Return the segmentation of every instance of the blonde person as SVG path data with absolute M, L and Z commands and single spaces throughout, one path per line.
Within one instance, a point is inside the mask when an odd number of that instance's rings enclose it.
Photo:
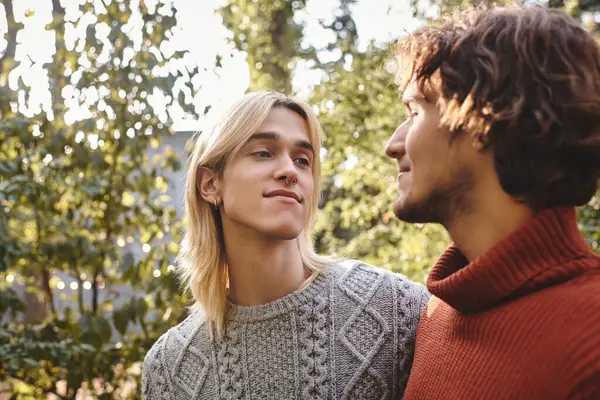
M 187 226 L 180 256 L 181 280 L 196 302 L 189 317 L 162 336 L 145 356 L 142 393 L 146 399 L 377 399 L 402 397 L 412 361 L 416 327 L 428 295 L 423 286 L 410 282 L 401 276 L 354 261 L 341 261 L 316 254 L 312 246 L 310 230 L 319 196 L 321 130 L 315 115 L 307 104 L 275 92 L 255 92 L 246 95 L 229 110 L 214 130 L 198 135 L 188 170 L 185 195 Z

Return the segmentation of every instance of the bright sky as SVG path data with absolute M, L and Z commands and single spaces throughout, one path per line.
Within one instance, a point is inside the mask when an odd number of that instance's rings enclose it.
M 249 73 L 244 53 L 235 51 L 227 39 L 232 35 L 222 25 L 220 16 L 213 11 L 227 0 L 174 0 L 178 12 L 177 16 L 180 30 L 176 32 L 172 40 L 179 47 L 191 51 L 189 60 L 210 70 L 197 78 L 203 87 L 193 101 L 198 112 L 210 104 L 212 108 L 207 117 L 199 121 L 184 120 L 182 112 L 176 108 L 169 111 L 174 120 L 173 129 L 178 130 L 200 130 L 204 124 L 211 124 L 214 118 L 245 92 L 249 83 Z M 51 60 L 54 49 L 54 35 L 44 30 L 44 25 L 51 21 L 51 2 L 47 0 L 13 0 L 16 20 L 27 23 L 18 38 L 17 58 L 23 65 L 10 76 L 9 82 L 14 89 L 19 75 L 28 86 L 32 85 L 34 98 L 39 99 L 39 103 L 27 112 L 34 113 L 49 106 L 48 79 L 47 74 L 40 65 Z M 414 29 L 419 23 L 412 18 L 408 0 L 359 0 L 352 10 L 360 38 L 360 47 L 364 48 L 370 40 L 384 43 Z M 339 0 L 308 0 L 306 9 L 296 17 L 304 24 L 305 42 L 322 48 L 334 39 L 333 34 L 321 27 L 318 21 L 331 22 Z M 303 64 L 298 64 L 294 77 L 294 87 L 300 95 L 307 95 L 311 87 L 319 82 L 320 76 Z M 223 66 L 216 76 L 211 72 L 216 55 L 234 53 L 234 58 L 224 57 Z M 75 18 L 77 4 L 86 0 L 61 0 L 67 11 L 67 19 L 71 11 Z M 6 32 L 6 21 L 2 4 L 0 7 L 0 32 Z M 25 19 L 24 15 L 27 10 L 35 10 L 35 16 Z M 7 45 L 5 39 L 0 39 L 0 51 Z M 325 53 L 318 55 L 324 59 L 333 55 Z M 102 0 L 93 0 L 100 8 Z M 72 28 L 73 43 L 77 32 Z M 145 0 L 148 5 L 157 0 Z

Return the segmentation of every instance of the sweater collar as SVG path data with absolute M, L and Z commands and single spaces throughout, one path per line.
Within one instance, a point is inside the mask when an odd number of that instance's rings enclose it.
M 235 304 L 227 300 L 226 307 L 226 321 L 249 322 L 256 322 L 275 318 L 283 314 L 288 313 L 298 307 L 310 302 L 316 297 L 326 297 L 327 279 L 327 270 L 317 274 L 311 282 L 303 289 L 289 294 L 281 298 L 267 304 L 252 306 L 244 306 Z
M 589 246 L 579 231 L 574 208 L 565 207 L 544 210 L 531 219 L 522 227 L 470 263 L 455 245 L 451 245 L 444 253 L 432 269 L 427 282 L 428 290 L 457 310 L 464 313 L 476 311 L 493 305 L 505 300 L 536 291 L 553 284 L 567 280 L 584 270 L 598 264 L 596 257 L 585 257 L 590 254 Z

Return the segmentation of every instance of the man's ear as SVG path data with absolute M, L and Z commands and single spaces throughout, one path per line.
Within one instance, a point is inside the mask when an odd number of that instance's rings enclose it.
M 486 149 L 487 147 L 488 138 L 487 135 L 478 133 L 479 134 L 472 135 L 472 144 L 475 149 L 480 152 Z
M 202 166 L 198 166 L 197 176 L 196 181 L 196 186 L 199 192 L 201 197 L 210 204 L 214 204 L 216 199 L 216 203 L 219 204 L 220 200 L 220 194 L 219 190 L 220 182 L 216 173 L 212 169 Z

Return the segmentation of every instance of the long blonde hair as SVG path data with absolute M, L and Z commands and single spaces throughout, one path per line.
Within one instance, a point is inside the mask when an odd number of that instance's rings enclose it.
M 312 242 L 311 229 L 318 206 L 320 177 L 321 127 L 310 106 L 304 102 L 273 91 L 257 91 L 245 95 L 228 110 L 213 130 L 197 135 L 190 159 L 185 188 L 186 229 L 178 259 L 179 271 L 183 287 L 195 300 L 194 307 L 202 309 L 211 331 L 216 331 L 218 337 L 222 337 L 225 326 L 226 297 L 228 282 L 227 262 L 221 239 L 220 217 L 201 196 L 197 188 L 200 167 L 208 167 L 221 177 L 230 159 L 234 156 L 267 118 L 273 108 L 282 107 L 298 113 L 306 122 L 310 141 L 315 151 L 315 159 L 312 165 L 312 171 L 315 189 L 309 205 L 308 216 L 303 230 L 297 239 L 303 264 L 312 271 L 321 271 L 334 259 L 316 254 Z

